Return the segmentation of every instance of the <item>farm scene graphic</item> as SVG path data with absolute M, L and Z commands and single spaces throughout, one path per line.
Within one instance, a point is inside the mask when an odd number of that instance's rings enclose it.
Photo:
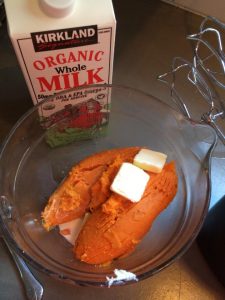
M 93 97 L 80 101 L 76 104 L 72 104 L 73 101 L 62 102 L 57 100 L 44 103 L 41 107 L 41 122 L 46 131 L 46 135 L 45 135 L 47 144 L 51 147 L 55 147 L 68 144 L 72 142 L 96 137 L 105 135 L 106 133 L 109 116 L 109 107 L 108 94 L 101 93 L 95 96 L 95 100 Z

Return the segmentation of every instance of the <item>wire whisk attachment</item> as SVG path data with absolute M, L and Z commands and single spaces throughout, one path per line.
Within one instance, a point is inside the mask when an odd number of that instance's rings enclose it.
M 201 24 L 198 33 L 187 36 L 187 38 L 195 43 L 194 48 L 194 53 L 192 61 L 189 61 L 181 57 L 176 57 L 172 60 L 171 69 L 170 71 L 158 76 L 158 79 L 170 88 L 170 97 L 184 116 L 189 119 L 194 121 L 196 120 L 195 111 L 193 112 L 194 102 L 201 101 L 202 112 L 201 111 L 197 121 L 207 123 L 215 129 L 220 140 L 225 144 L 225 124 L 224 120 L 225 116 L 225 102 L 224 98 L 225 90 L 225 56 L 223 48 L 223 34 L 225 34 L 225 24 L 212 17 L 206 17 Z M 185 99 L 185 94 L 187 86 L 191 87 L 193 96 L 186 100 Z

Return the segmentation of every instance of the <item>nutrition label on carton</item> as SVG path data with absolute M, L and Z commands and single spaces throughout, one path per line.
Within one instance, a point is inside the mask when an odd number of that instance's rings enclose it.
M 71 88 L 79 87 L 84 85 L 109 83 L 112 72 L 111 58 L 112 46 L 112 28 L 98 28 L 96 25 L 82 27 L 31 33 L 30 37 L 17 39 L 18 46 L 24 63 L 25 70 L 30 82 L 30 91 L 33 95 L 33 99 L 34 105 L 47 97 Z M 72 99 L 62 99 L 65 101 Z

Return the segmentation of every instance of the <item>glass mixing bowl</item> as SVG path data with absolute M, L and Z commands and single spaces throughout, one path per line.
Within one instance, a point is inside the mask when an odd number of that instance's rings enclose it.
M 76 89 L 57 94 L 31 109 L 17 122 L 3 145 L 0 158 L 0 224 L 4 236 L 17 253 L 21 255 L 31 265 L 53 277 L 70 283 L 88 286 L 108 286 L 108 278 L 113 277 L 115 269 L 124 270 L 134 273 L 138 280 L 146 278 L 163 269 L 184 253 L 197 235 L 207 212 L 210 195 L 210 188 L 207 161 L 215 139 L 214 131 L 208 126 L 199 124 L 186 119 L 179 113 L 152 96 L 130 88 L 105 85 L 98 85 Z M 168 157 L 168 161 L 175 160 L 179 178 L 178 191 L 175 198 L 166 210 L 162 212 L 144 238 L 133 252 L 129 256 L 113 261 L 111 265 L 103 266 L 88 265 L 75 259 L 72 252 L 72 246 L 63 238 L 59 234 L 57 228 L 47 233 L 42 226 L 40 216 L 49 196 L 63 179 L 71 167 L 82 159 L 93 153 L 113 148 L 131 146 L 143 146 L 166 153 Z M 67 129 L 76 123 L 77 118 L 87 121 L 82 123 L 88 131 L 89 138 L 74 127 Z M 128 280 L 114 281 L 114 284 L 124 284 L 134 282 Z M 94 110 L 97 115 L 94 126 L 90 116 Z

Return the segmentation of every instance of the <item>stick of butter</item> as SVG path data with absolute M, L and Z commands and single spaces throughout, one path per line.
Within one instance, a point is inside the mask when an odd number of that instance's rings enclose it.
M 160 173 L 162 170 L 165 164 L 167 157 L 167 155 L 163 153 L 154 151 L 147 149 L 141 149 L 136 155 L 133 162 L 135 166 L 136 166 L 147 171 L 150 171 L 156 173 Z
M 122 164 L 117 174 L 114 179 L 110 188 L 112 191 L 132 201 L 133 202 L 138 202 L 142 197 L 147 184 L 150 178 L 149 174 L 146 173 L 146 172 L 130 163 L 122 163 Z

